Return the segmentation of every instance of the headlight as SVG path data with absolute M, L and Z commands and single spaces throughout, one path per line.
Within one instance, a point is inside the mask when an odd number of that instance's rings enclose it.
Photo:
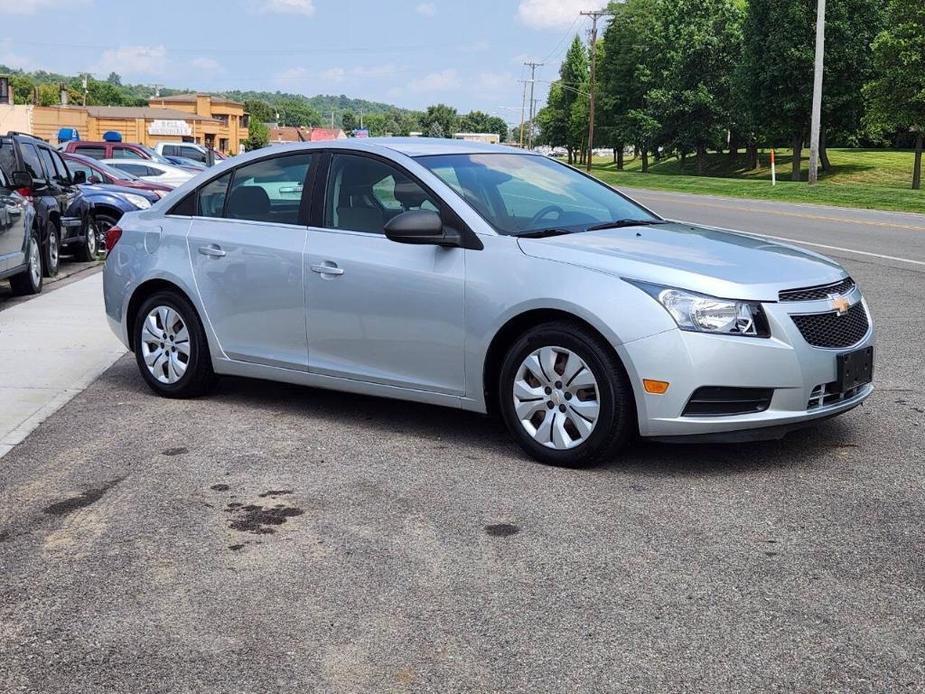
M 680 329 L 689 331 L 755 337 L 770 337 L 770 332 L 768 323 L 761 304 L 757 302 L 723 299 L 675 288 L 628 280 L 654 298 L 665 308 L 675 321 Z
M 123 193 L 122 195 L 127 201 L 140 210 L 151 208 L 151 202 L 146 198 L 142 196 L 134 194 Z

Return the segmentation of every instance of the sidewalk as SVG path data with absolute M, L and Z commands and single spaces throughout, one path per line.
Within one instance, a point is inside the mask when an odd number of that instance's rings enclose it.
M 97 274 L 0 311 L 0 459 L 43 421 L 85 388 L 122 355 L 126 350 L 109 329 L 103 308 L 102 287 L 102 273 Z

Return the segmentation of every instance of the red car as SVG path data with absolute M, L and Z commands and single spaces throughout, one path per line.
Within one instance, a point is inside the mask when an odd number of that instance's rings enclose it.
M 149 190 L 162 197 L 173 188 L 168 186 L 143 180 L 128 173 L 102 163 L 90 157 L 79 154 L 61 153 L 67 165 L 71 172 L 84 171 L 88 183 L 95 184 L 99 183 L 110 184 L 130 188 Z

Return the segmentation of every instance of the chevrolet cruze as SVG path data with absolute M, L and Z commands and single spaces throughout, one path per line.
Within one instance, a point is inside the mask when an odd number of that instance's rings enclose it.
M 156 393 L 172 398 L 202 394 L 220 373 L 247 376 L 497 414 L 527 453 L 546 463 L 578 467 L 611 458 L 632 435 L 675 441 L 764 439 L 852 409 L 872 394 L 874 327 L 860 289 L 839 265 L 823 256 L 758 237 L 665 220 L 609 187 L 553 159 L 514 149 L 460 141 L 391 138 L 272 147 L 231 159 L 199 175 L 145 211 L 127 214 L 106 236 L 110 252 L 105 269 L 105 306 L 114 332 L 135 353 L 141 376 Z

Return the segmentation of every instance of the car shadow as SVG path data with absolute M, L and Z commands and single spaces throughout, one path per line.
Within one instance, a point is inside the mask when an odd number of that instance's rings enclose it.
M 445 451 L 458 447 L 481 450 L 485 455 L 500 455 L 533 462 L 512 439 L 499 421 L 480 414 L 449 408 L 245 378 L 223 377 L 213 396 L 238 405 L 266 409 L 280 414 L 305 415 L 335 423 L 349 423 L 379 430 L 386 436 L 401 433 L 426 441 L 439 442 Z M 632 472 L 653 475 L 688 475 L 692 476 L 740 474 L 773 468 L 806 467 L 821 464 L 838 450 L 857 448 L 860 444 L 853 441 L 856 429 L 836 418 L 793 432 L 781 440 L 730 444 L 678 444 L 654 442 L 639 438 L 632 441 L 617 458 L 592 468 L 597 472 Z

